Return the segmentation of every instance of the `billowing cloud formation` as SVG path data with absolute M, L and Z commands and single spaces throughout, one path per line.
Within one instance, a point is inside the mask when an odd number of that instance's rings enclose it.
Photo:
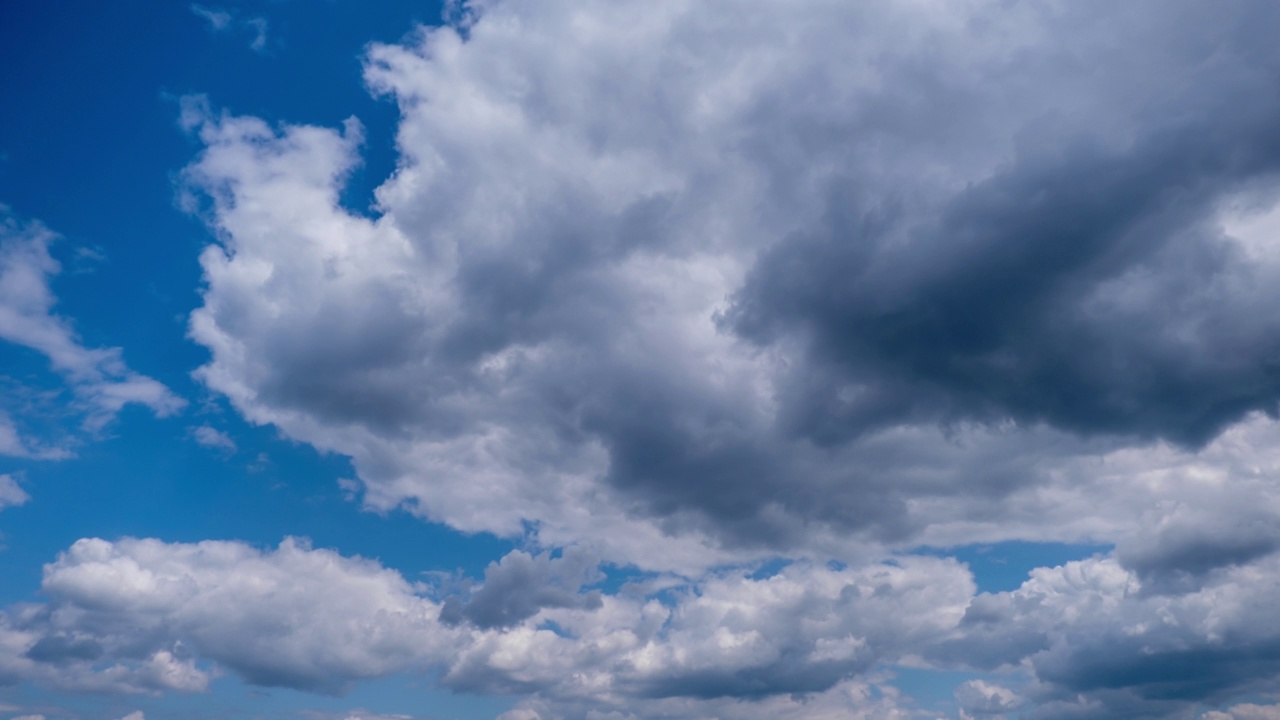
M 490 568 L 471 601 L 490 591 L 555 600 L 504 614 L 464 607 L 459 620 L 446 618 L 439 588 L 412 584 L 372 560 L 349 558 L 290 539 L 269 552 L 230 542 L 179 543 L 81 540 L 46 568 L 43 589 L 48 605 L 14 607 L 0 618 L 0 681 L 33 680 L 64 688 L 134 692 L 202 689 L 224 669 L 253 683 L 334 692 L 362 679 L 402 672 L 436 672 L 453 690 L 527 695 L 508 719 L 631 717 L 915 717 L 910 698 L 900 697 L 878 669 L 903 661 L 945 669 L 1028 671 L 1036 681 L 1020 692 L 983 680 L 970 681 L 955 689 L 960 709 L 970 718 L 1021 712 L 1023 717 L 1186 717 L 1186 711 L 1254 692 L 1273 692 L 1280 665 L 1280 639 L 1269 620 L 1280 584 L 1280 554 L 1212 571 L 1195 590 L 1171 592 L 1144 584 L 1140 576 L 1107 555 L 1038 571 L 1014 592 L 976 594 L 970 573 L 953 560 L 912 556 L 850 569 L 796 562 L 772 574 L 720 570 L 692 583 L 654 576 L 604 593 L 588 579 L 571 593 L 564 578 L 584 578 L 578 554 L 563 560 L 514 552 Z
M 43 590 L 58 601 L 27 622 L 44 633 L 25 653 L 27 659 L 45 664 L 95 662 L 99 656 L 150 657 L 159 652 L 211 659 L 256 683 L 333 691 L 356 679 L 376 676 L 406 667 L 415 658 L 432 654 L 434 615 L 433 607 L 418 600 L 409 585 L 397 574 L 368 561 L 344 558 L 291 541 L 266 554 L 240 544 L 211 541 L 194 545 L 170 545 L 150 540 L 125 540 L 114 544 L 99 540 L 81 540 L 46 569 Z M 190 678 L 181 682 L 202 687 L 208 674 L 188 663 Z
M 1208 576 L 1192 591 L 1170 594 L 1148 586 L 1112 558 L 1098 558 L 1035 571 L 1023 587 L 1010 593 L 982 594 L 974 599 L 958 629 L 962 639 L 941 643 L 935 652 L 951 661 L 987 668 L 1029 662 L 1039 680 L 1039 706 L 1031 717 L 1096 717 L 1100 711 L 1132 717 L 1173 715 L 1185 709 L 1186 701 L 1218 701 L 1252 691 L 1275 690 L 1274 679 L 1280 670 L 1280 635 L 1269 618 L 1280 583 L 1280 557 L 1274 555 L 1263 561 L 1221 569 Z
M 56 299 L 50 288 L 50 279 L 61 270 L 47 249 L 56 236 L 38 223 L 22 223 L 11 215 L 7 207 L 0 206 L 0 339 L 39 352 L 47 358 L 53 370 L 63 376 L 75 394 L 84 416 L 83 425 L 90 430 L 99 429 L 111 421 L 123 406 L 130 403 L 143 404 L 162 416 L 179 411 L 186 403 L 157 381 L 129 370 L 123 362 L 120 348 L 86 348 L 80 344 L 70 322 L 53 312 Z M 30 442 L 20 437 L 8 415 L 0 414 L 0 453 L 20 456 L 57 457 L 62 454 L 56 449 L 33 448 Z
M 342 133 L 213 114 L 193 101 L 184 116 L 209 147 L 185 177 L 213 200 L 210 218 L 223 242 L 202 256 L 208 285 L 191 334 L 214 353 L 200 375 L 250 418 L 354 459 L 371 506 L 406 506 L 462 529 L 517 534 L 531 521 L 550 545 L 594 536 L 608 558 L 647 564 L 708 562 L 718 552 L 828 544 L 834 537 L 909 544 L 940 523 L 1009 528 L 993 505 L 1051 481 L 1075 460 L 1158 438 L 1193 449 L 1251 411 L 1275 412 L 1277 329 L 1270 320 L 1276 267 L 1265 238 L 1233 236 L 1272 204 L 1274 104 L 1267 3 L 1240 3 L 1230 14 L 1193 5 L 1109 13 L 1086 3 L 1067 8 L 954 6 L 756 6 L 748 13 L 715 5 L 491 4 L 472 17 L 465 42 L 454 28 L 424 30 L 413 45 L 372 47 L 368 82 L 401 103 L 400 170 L 379 189 L 377 219 L 342 209 L 337 196 L 362 138 L 355 120 Z M 676 536 L 693 540 L 659 553 L 641 553 Z
M 369 507 L 400 507 L 462 530 L 524 536 L 543 551 L 505 557 L 468 596 L 439 599 L 446 635 L 469 634 L 444 680 L 467 689 L 538 694 L 512 718 L 586 717 L 602 706 L 636 714 L 751 716 L 743 699 L 867 692 L 873 667 L 913 651 L 942 667 L 1026 668 L 1038 682 L 1025 693 L 982 681 L 956 691 L 966 714 L 1171 715 L 1274 683 L 1269 639 L 1242 634 L 1277 573 L 1280 327 L 1277 323 L 1280 127 L 1275 3 L 932 3 L 475 2 L 458 27 L 423 29 L 410 42 L 369 48 L 366 80 L 400 105 L 399 168 L 379 189 L 372 218 L 340 205 L 342 183 L 358 162 L 363 129 L 353 118 L 339 131 L 215 113 L 202 98 L 188 99 L 182 119 L 206 147 L 185 173 L 220 241 L 202 254 L 206 285 L 189 333 L 212 353 L 198 375 L 250 420 L 353 459 Z M 871 559 L 888 550 L 1015 539 L 1115 543 L 1113 555 L 1039 574 L 1018 592 L 978 598 L 948 627 L 961 584 L 948 571 L 894 600 L 945 592 L 911 630 L 870 610 L 891 641 L 844 614 L 850 578 L 823 568 L 835 557 L 861 573 L 891 572 Z M 595 560 L 693 576 L 698 592 L 675 605 L 591 593 Z M 765 581 L 705 574 L 709 567 L 780 555 L 798 562 Z M 725 612 L 707 598 L 767 590 L 771 609 Z M 1221 675 L 1178 682 L 1195 658 L 1217 661 Z M 662 643 L 645 652 L 646 611 L 656 613 Z M 798 628 L 783 621 L 813 612 L 828 619 Z M 1239 615 L 1198 616 L 1211 601 Z
M 920 557 L 853 570 L 796 564 L 768 577 L 751 577 L 743 571 L 719 573 L 693 584 L 628 586 L 613 594 L 564 587 L 563 575 L 582 576 L 580 556 L 551 560 L 516 552 L 494 565 L 462 613 L 464 622 L 444 620 L 429 587 L 416 587 L 373 561 L 343 557 L 290 539 L 267 553 L 238 543 L 165 544 L 156 540 L 81 540 L 46 568 L 42 589 L 50 604 L 13 608 L 0 625 L 0 679 L 30 678 L 65 687 L 119 691 L 202 690 L 221 667 L 257 684 L 334 691 L 360 679 L 409 670 L 441 670 L 447 686 L 470 691 L 534 693 L 530 706 L 624 706 L 633 699 L 652 701 L 656 707 L 798 693 L 827 693 L 878 662 L 919 650 L 957 625 L 974 590 L 968 571 L 953 561 Z M 485 591 L 511 591 L 513 569 L 532 565 L 550 569 L 518 589 L 535 598 L 558 598 L 530 611 L 501 613 L 483 605 Z

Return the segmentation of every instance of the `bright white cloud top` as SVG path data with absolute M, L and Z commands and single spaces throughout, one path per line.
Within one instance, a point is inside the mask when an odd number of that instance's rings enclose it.
M 194 377 L 246 421 L 352 462 L 362 506 L 520 543 L 474 580 L 409 577 L 383 563 L 291 538 L 272 550 L 227 540 L 80 539 L 43 570 L 43 604 L 15 606 L 0 617 L 0 683 L 123 693 L 205 692 L 226 672 L 257 685 L 341 694 L 370 679 L 413 674 L 458 692 L 514 697 L 502 720 L 938 717 L 893 683 L 896 672 L 953 673 L 955 718 L 1280 718 L 1280 624 L 1272 620 L 1280 583 L 1280 269 L 1276 220 L 1280 189 L 1280 7 L 1272 3 L 826 2 L 484 1 L 453 8 L 452 21 L 365 50 L 367 88 L 399 107 L 395 168 L 364 213 L 343 198 L 363 158 L 366 129 L 354 116 L 338 129 L 242 115 L 201 94 L 181 99 L 181 125 L 199 146 L 178 180 L 184 208 L 206 222 L 215 239 L 199 256 L 203 277 L 187 336 L 209 352 Z M 48 230 L 7 219 L 0 271 L 0 337 L 43 353 L 72 389 L 90 429 L 103 429 L 127 401 L 173 414 L 185 401 L 122 364 L 119 350 L 87 350 L 53 307 Z M 1017 590 L 981 590 L 953 548 L 999 542 L 1059 542 L 1108 548 L 1088 558 L 1036 569 Z M 0 453 L 35 457 L 44 451 L 0 414 Z M 193 442 L 234 455 L 238 440 L 202 420 L 188 430 Z M 0 508 L 30 499 L 12 477 L 0 474 Z M 191 6 L 216 31 L 231 25 L 227 10 Z

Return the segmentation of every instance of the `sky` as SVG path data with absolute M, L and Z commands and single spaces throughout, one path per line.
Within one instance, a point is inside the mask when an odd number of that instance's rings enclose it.
M 702 0 L 448 0 L 210 0 L 204 3 L 11 0 L 0 10 L 0 720 L 1106 720 L 1280 720 L 1280 98 L 1280 5 L 1268 0 L 1077 0 Z

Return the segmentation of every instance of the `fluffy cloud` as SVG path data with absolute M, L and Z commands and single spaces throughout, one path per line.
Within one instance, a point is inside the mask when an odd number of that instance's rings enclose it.
M 1220 568 L 1201 579 L 1195 588 L 1173 593 L 1161 587 L 1150 588 L 1113 558 L 1099 558 L 1036 570 L 1018 591 L 978 595 L 970 605 L 954 639 L 937 644 L 930 652 L 943 661 L 985 669 L 1022 666 L 1031 668 L 1038 682 L 1032 695 L 1038 706 L 1026 716 L 1039 718 L 1117 716 L 1177 717 L 1193 702 L 1217 703 L 1249 692 L 1276 691 L 1275 678 L 1280 666 L 1280 635 L 1270 621 L 1274 595 L 1280 588 L 1280 555 L 1249 563 Z
M 457 622 L 444 620 L 430 587 L 416 587 L 373 561 L 345 557 L 289 539 L 270 552 L 227 541 L 180 544 L 128 539 L 115 542 L 82 539 L 47 567 L 42 588 L 48 605 L 13 607 L 0 624 L 0 680 L 32 679 L 58 687 L 105 691 L 203 690 L 222 668 L 257 684 L 335 692 L 359 679 L 406 671 L 440 671 L 445 684 L 458 690 L 532 694 L 524 708 L 538 717 L 590 716 L 590 708 L 634 712 L 642 700 L 656 716 L 672 708 L 747 707 L 742 700 L 774 698 L 763 706 L 862 707 L 878 707 L 884 693 L 855 678 L 882 662 L 920 651 L 958 625 L 974 589 L 968 571 L 951 560 L 916 557 L 854 569 L 795 564 L 764 578 L 740 570 L 720 572 L 691 584 L 633 583 L 612 594 L 568 586 L 593 582 L 594 565 L 575 554 L 553 559 L 516 552 L 492 566 Z M 541 606 L 512 612 L 483 606 L 485 591 L 523 591 L 541 600 Z M 819 698 L 785 702 L 786 694 Z
M 910 545 L 944 537 L 1116 540 L 1126 523 L 1040 517 L 1046 507 L 1087 503 L 1076 482 L 1100 459 L 1135 445 L 1156 453 L 1196 449 L 1251 412 L 1275 412 L 1274 359 L 1280 332 L 1268 319 L 1278 266 L 1253 252 L 1256 216 L 1272 205 L 1270 133 L 1277 111 L 1262 68 L 1274 61 L 1263 28 L 1274 7 L 1244 2 L 1227 14 L 1184 4 L 1103 12 L 1103 6 L 886 5 L 869 8 L 814 1 L 812 7 L 660 3 L 640 7 L 556 2 L 476 5 L 464 29 L 425 29 L 408 44 L 371 47 L 367 81 L 401 104 L 400 168 L 379 190 L 376 218 L 350 213 L 337 203 L 343 179 L 358 162 L 361 127 L 352 119 L 341 132 L 217 114 L 193 100 L 183 115 L 208 148 L 186 172 L 222 242 L 202 255 L 207 286 L 190 333 L 213 353 L 199 375 L 251 419 L 354 459 L 369 506 L 406 508 L 463 530 L 518 535 L 531 525 L 548 546 L 592 539 L 611 560 L 684 570 L 772 551 L 846 553 L 861 543 Z M 1132 484 L 1106 494 L 1142 495 Z
M 174 413 L 186 404 L 156 380 L 131 371 L 124 363 L 119 348 L 86 348 L 79 343 L 70 321 L 54 313 L 55 299 L 49 282 L 61 269 L 48 251 L 56 236 L 38 223 L 23 223 L 11 215 L 7 207 L 0 206 L 0 339 L 39 352 L 47 358 L 53 370 L 63 377 L 76 396 L 78 408 L 84 415 L 83 426 L 90 431 L 101 429 L 128 403 L 145 405 L 161 416 Z M 55 449 L 33 449 L 30 443 L 20 438 L 8 415 L 0 415 L 0 452 L 22 456 L 57 457 L 64 454 Z
M 201 691 L 222 671 L 232 671 L 254 684 L 335 692 L 361 679 L 401 672 L 437 673 L 444 685 L 459 691 L 527 695 L 506 718 L 524 720 L 691 717 L 915 717 L 916 709 L 882 677 L 879 669 L 899 663 L 1029 673 L 1033 682 L 1020 692 L 977 679 L 956 688 L 958 706 L 968 718 L 1019 712 L 1030 718 L 1121 716 L 1181 717 L 1197 703 L 1214 704 L 1249 692 L 1273 692 L 1280 663 L 1280 636 L 1270 630 L 1273 598 L 1280 589 L 1280 554 L 1214 570 L 1193 591 L 1152 590 L 1112 556 L 1038 569 L 1017 591 L 976 595 L 970 572 L 951 559 L 910 556 L 854 568 L 795 562 L 772 574 L 723 569 L 693 582 L 651 576 L 602 593 L 592 564 L 576 551 L 560 557 L 514 552 L 493 566 L 451 620 L 442 588 L 415 586 L 379 564 L 290 541 L 265 552 L 239 543 L 168 544 L 153 540 L 81 540 L 46 568 L 43 589 L 48 605 L 12 607 L 0 623 L 0 683 L 27 679 L 62 688 L 114 692 Z M 526 604 L 493 606 L 486 589 L 496 598 L 533 598 Z
M 267 554 L 238 543 L 208 542 L 192 545 L 170 545 L 150 540 L 81 540 L 46 569 L 42 590 L 58 601 L 45 610 L 42 638 L 26 654 L 48 663 L 77 658 L 80 633 L 104 653 L 127 654 L 173 652 L 212 660 L 255 683 L 333 691 L 358 678 L 379 676 L 405 668 L 440 645 L 434 606 L 421 600 L 402 577 L 370 561 L 346 558 L 289 540 Z M 49 643 L 50 653 L 40 653 L 41 643 Z
M 994 715 L 1003 716 L 1003 714 L 1017 709 L 1022 703 L 1022 698 L 1015 692 L 1007 688 L 980 680 L 972 680 L 963 684 L 956 690 L 955 695 L 962 712 L 967 716 L 988 717 Z
M 182 121 L 206 146 L 183 176 L 219 241 L 200 256 L 206 284 L 189 333 L 212 354 L 197 375 L 250 420 L 353 460 L 370 508 L 400 507 L 467 532 L 487 531 L 565 550 L 512 554 L 490 567 L 482 584 L 421 611 L 441 614 L 415 631 L 457 641 L 443 681 L 468 690 L 536 693 L 512 718 L 692 715 L 752 716 L 755 697 L 785 717 L 788 693 L 847 714 L 840 691 L 900 706 L 866 679 L 876 666 L 914 653 L 944 667 L 1023 668 L 1036 682 L 1026 693 L 979 681 L 956 691 L 964 713 L 1069 716 L 1173 715 L 1265 686 L 1277 668 L 1267 632 L 1247 633 L 1275 586 L 1280 500 L 1277 486 L 1280 253 L 1275 252 L 1280 146 L 1273 3 L 996 3 L 615 3 L 609 2 L 473 3 L 455 27 L 424 29 L 403 44 L 370 46 L 366 81 L 400 105 L 398 169 L 379 189 L 372 217 L 341 206 L 342 183 L 358 162 L 363 130 L 354 118 L 339 129 L 270 124 L 187 99 Z M 1018 591 L 973 598 L 955 564 L 876 563 L 888 550 L 1016 539 L 1115 543 L 1115 554 L 1038 573 Z M 592 593 L 596 560 L 694 577 L 672 596 Z M 765 580 L 708 569 L 780 554 L 798 561 Z M 896 615 L 853 588 L 879 574 Z M 204 650 L 210 658 L 255 678 L 243 659 Z M 829 570 L 827 558 L 846 559 L 855 570 Z

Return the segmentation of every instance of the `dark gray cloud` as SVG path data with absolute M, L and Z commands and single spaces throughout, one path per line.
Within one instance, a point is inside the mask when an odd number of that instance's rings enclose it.
M 1264 30 L 1277 22 L 1275 6 L 1254 4 L 1241 14 L 1209 20 L 1191 12 L 1184 20 L 1197 23 L 1163 39 L 1141 32 L 1113 55 L 1081 59 L 1083 73 L 1157 54 L 1190 37 L 1217 37 L 1178 58 L 1140 88 L 1128 138 L 1103 137 L 1088 117 L 1060 118 L 1046 131 L 1033 122 L 1019 130 L 1016 154 L 992 173 L 923 208 L 889 200 L 871 201 L 859 185 L 832 191 L 823 227 L 798 233 L 763 254 L 725 318 L 725 326 L 763 345 L 794 334 L 807 345 L 807 363 L 796 368 L 786 411 L 793 430 L 821 442 L 837 442 L 891 423 L 961 421 L 1044 423 L 1075 432 L 1160 437 L 1197 447 L 1251 410 L 1275 414 L 1280 390 L 1280 326 L 1262 308 L 1276 301 L 1273 288 L 1239 247 L 1223 238 L 1215 216 L 1223 198 L 1275 180 L 1280 164 L 1280 102 L 1274 79 L 1280 62 Z
M 486 568 L 483 584 L 464 600 L 457 596 L 450 597 L 442 606 L 440 617 L 443 622 L 454 624 L 465 621 L 482 628 L 509 627 L 530 618 L 544 608 L 569 608 L 598 609 L 601 605 L 601 593 L 597 589 L 583 593 L 583 587 L 604 579 L 598 569 L 599 559 L 580 548 L 569 548 L 556 558 L 549 552 L 533 555 L 520 551 L 514 551 Z
M 92 638 L 76 638 L 58 634 L 42 636 L 26 651 L 26 657 L 37 662 L 58 664 L 62 662 L 75 660 L 84 661 L 92 661 L 98 659 L 104 652 L 102 645 Z

